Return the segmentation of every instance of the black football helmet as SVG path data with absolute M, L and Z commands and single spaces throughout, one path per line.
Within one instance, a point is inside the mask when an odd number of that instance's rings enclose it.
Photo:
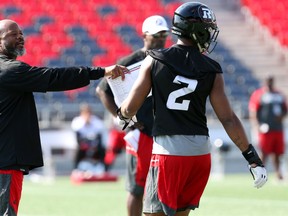
M 174 16 L 172 22 L 172 33 L 178 36 L 192 39 L 195 44 L 196 44 L 198 48 L 201 53 L 206 52 L 211 53 L 215 47 L 217 43 L 216 41 L 219 33 L 219 30 L 216 22 L 216 18 L 212 10 L 210 9 L 204 4 L 197 2 L 187 2 L 178 7 L 174 12 Z M 214 45 L 211 49 L 210 45 L 213 41 Z

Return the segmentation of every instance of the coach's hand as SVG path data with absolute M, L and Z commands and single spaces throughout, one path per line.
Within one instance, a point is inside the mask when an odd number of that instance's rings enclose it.
M 114 79 L 120 76 L 121 76 L 121 77 L 123 81 L 125 77 L 125 73 L 127 73 L 130 71 L 127 68 L 121 65 L 114 65 L 106 67 L 105 68 L 105 72 L 104 76 L 109 78 Z

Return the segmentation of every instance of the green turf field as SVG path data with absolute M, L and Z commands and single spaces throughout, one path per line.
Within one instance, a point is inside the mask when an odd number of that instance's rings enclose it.
M 68 177 L 58 177 L 54 183 L 47 184 L 41 183 L 33 183 L 27 179 L 24 180 L 22 198 L 19 209 L 19 216 L 109 216 L 126 216 L 126 193 L 124 189 L 124 180 L 122 179 L 116 182 L 108 183 L 87 183 L 79 185 L 73 185 L 70 181 Z M 216 180 L 211 178 L 201 200 L 200 208 L 190 213 L 190 215 L 201 216 L 282 216 L 287 215 L 288 209 L 288 184 L 281 183 L 277 183 L 274 177 L 270 175 L 270 180 L 264 188 L 260 189 L 253 188 L 250 173 L 238 175 L 227 175 L 223 180 Z

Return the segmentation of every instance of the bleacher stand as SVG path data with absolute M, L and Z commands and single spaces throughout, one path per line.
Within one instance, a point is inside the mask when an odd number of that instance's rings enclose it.
M 144 19 L 149 16 L 156 14 L 164 16 L 170 25 L 174 10 L 182 3 L 178 0 L 148 0 L 144 1 L 126 0 L 119 1 L 115 0 L 0 0 L 0 18 L 14 19 L 22 27 L 26 41 L 25 45 L 27 53 L 19 59 L 36 66 L 44 66 L 55 67 L 79 65 L 89 65 L 106 66 L 114 64 L 120 58 L 130 53 L 142 45 L 141 26 Z M 50 121 L 56 118 L 60 121 L 69 121 L 77 114 L 79 103 L 86 102 L 92 103 L 92 107 L 99 116 L 103 115 L 104 108 L 95 95 L 95 83 L 78 91 L 59 92 L 43 94 L 35 92 L 35 97 L 38 108 L 40 120 Z M 224 72 L 228 95 L 239 110 L 244 110 L 250 93 L 259 86 L 258 81 L 252 76 L 251 71 L 234 58 L 226 47 L 219 43 L 211 56 L 220 62 Z M 167 40 L 167 48 L 176 40 L 171 34 Z M 242 0 L 243 4 L 248 5 L 252 2 L 263 2 L 259 0 Z M 244 111 L 242 117 L 247 117 L 247 113 Z M 207 113 L 213 115 L 210 108 Z
M 274 46 L 274 50 L 280 52 L 287 64 L 288 62 L 288 28 L 287 24 L 288 18 L 287 14 L 288 6 L 288 0 L 264 0 L 266 1 L 258 0 L 241 0 L 243 8 L 243 12 L 246 17 L 246 20 L 255 28 L 262 34 L 266 42 L 270 43 Z

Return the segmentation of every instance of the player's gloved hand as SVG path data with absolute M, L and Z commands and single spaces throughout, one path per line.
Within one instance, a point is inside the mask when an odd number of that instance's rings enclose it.
M 259 188 L 263 186 L 267 181 L 268 179 L 267 172 L 261 160 L 252 144 L 250 144 L 247 150 L 243 152 L 242 153 L 242 154 L 249 164 L 248 166 L 254 180 L 254 187 Z
M 119 124 L 122 128 L 122 130 L 124 130 L 128 127 L 130 127 L 135 123 L 133 122 L 137 122 L 137 120 L 135 116 L 134 116 L 131 118 L 127 118 L 123 116 L 121 112 L 121 108 L 118 108 L 116 112 L 117 114 L 117 118 L 118 126 Z
M 253 168 L 251 165 L 248 165 L 250 171 L 254 180 L 254 187 L 259 188 L 260 188 L 266 183 L 268 179 L 267 176 L 267 172 L 265 168 L 266 167 L 257 166 Z
M 133 125 L 133 121 L 131 121 L 131 118 L 129 118 L 121 119 L 118 115 L 117 118 L 118 125 L 122 127 L 122 130 L 124 130 L 128 127 L 132 126 Z

